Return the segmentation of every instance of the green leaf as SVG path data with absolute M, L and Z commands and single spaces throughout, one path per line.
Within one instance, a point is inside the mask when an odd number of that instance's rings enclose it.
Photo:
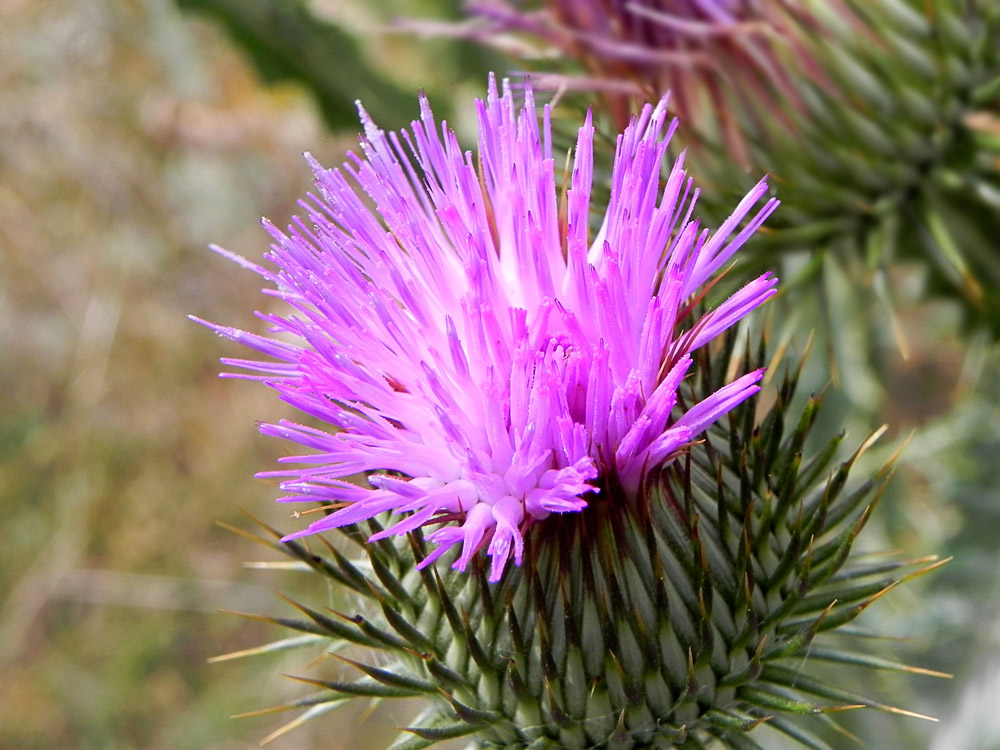
M 415 110 L 414 99 L 377 74 L 364 60 L 359 44 L 341 28 L 317 18 L 304 0 L 176 0 L 181 8 L 200 12 L 214 16 L 252 60 L 262 78 L 269 82 L 291 81 L 303 86 L 313 94 L 325 120 L 331 128 L 355 127 L 358 119 L 354 101 L 363 95 L 366 109 L 377 122 L 398 123 L 401 113 Z

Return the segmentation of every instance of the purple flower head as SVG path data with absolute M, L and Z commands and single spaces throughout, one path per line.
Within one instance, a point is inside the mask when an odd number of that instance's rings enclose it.
M 211 328 L 266 355 L 273 361 L 223 360 L 255 373 L 289 403 L 330 427 L 330 431 L 283 421 L 261 429 L 309 448 L 309 454 L 284 459 L 302 467 L 262 474 L 282 478 L 283 502 L 323 501 L 338 509 L 287 539 L 328 530 L 390 512 L 394 521 L 378 538 L 436 525 L 424 538 L 435 546 L 421 566 L 456 548 L 455 568 L 463 570 L 481 549 L 492 558 L 490 581 L 498 581 L 509 559 L 520 565 L 526 528 L 554 513 L 581 512 L 608 477 L 634 498 L 646 473 L 663 465 L 714 421 L 758 390 L 761 370 L 746 374 L 685 411 L 678 406 L 678 387 L 691 365 L 691 355 L 775 293 L 776 278 L 763 274 L 696 321 L 690 313 L 691 301 L 778 205 L 773 198 L 754 211 L 769 187 L 761 180 L 714 235 L 690 218 L 698 195 L 678 158 L 661 186 L 661 167 L 675 123 L 667 123 L 666 100 L 644 108 L 617 140 L 610 199 L 599 232 L 590 237 L 593 128 L 589 115 L 580 129 L 563 211 L 557 191 L 547 106 L 540 124 L 529 87 L 519 108 L 505 81 L 501 94 L 491 77 L 486 101 L 477 101 L 480 153 L 463 152 L 453 132 L 436 122 L 425 99 L 410 132 L 384 134 L 361 109 L 363 148 L 339 169 L 326 170 L 309 157 L 320 193 L 301 204 L 309 216 L 282 231 L 269 224 L 273 272 L 226 253 L 271 281 L 294 313 L 263 316 L 280 340 L 219 326 Z M 359 472 L 367 475 L 367 487 L 347 481 Z
M 618 127 L 625 127 L 636 104 L 670 89 L 672 109 L 683 117 L 686 141 L 712 149 L 721 139 L 729 160 L 743 166 L 751 164 L 749 145 L 744 138 L 743 115 L 749 114 L 752 122 L 788 117 L 788 107 L 803 112 L 805 103 L 791 70 L 806 71 L 816 80 L 826 80 L 815 54 L 804 42 L 818 34 L 815 14 L 801 4 L 782 0 L 465 0 L 463 22 L 449 23 L 401 21 L 402 28 L 421 33 L 454 35 L 494 47 L 521 60 L 531 71 L 535 89 L 592 91 L 601 95 L 602 109 Z M 829 5 L 845 16 L 842 0 L 830 0 Z

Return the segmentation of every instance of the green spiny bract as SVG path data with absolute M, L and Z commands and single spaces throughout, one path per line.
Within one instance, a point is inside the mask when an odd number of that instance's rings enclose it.
M 875 507 L 892 471 L 887 467 L 859 484 L 848 476 L 870 439 L 842 463 L 835 462 L 842 435 L 807 457 L 804 447 L 823 400 L 816 395 L 791 412 L 799 371 L 790 370 L 774 393 L 775 403 L 758 421 L 752 404 L 743 405 L 666 469 L 650 476 L 638 501 L 628 501 L 609 478 L 584 512 L 551 518 L 527 532 L 524 564 L 508 568 L 499 584 L 488 584 L 484 563 L 463 574 L 441 563 L 419 572 L 414 565 L 426 552 L 419 534 L 369 544 L 366 537 L 382 528 L 377 520 L 341 530 L 363 553 L 353 560 L 326 541 L 277 543 L 278 532 L 265 542 L 366 602 L 356 612 L 338 613 L 295 604 L 304 617 L 271 620 L 305 635 L 252 650 L 260 652 L 293 646 L 357 647 L 364 660 L 344 659 L 361 673 L 351 682 L 299 678 L 321 689 L 285 707 L 307 709 L 307 718 L 354 698 L 426 697 L 428 709 L 398 738 L 393 750 L 412 750 L 468 734 L 472 747 L 522 749 L 760 748 L 750 730 L 764 723 L 812 748 L 828 748 L 808 722 L 832 722 L 831 712 L 861 707 L 900 711 L 832 684 L 803 666 L 803 661 L 906 670 L 903 665 L 846 649 L 836 631 L 902 580 L 936 566 L 929 561 L 851 556 L 853 543 Z M 705 354 L 690 389 L 692 399 L 716 389 L 724 376 Z
M 1000 232 L 1000 6 L 990 0 L 846 0 L 852 16 L 824 3 L 809 5 L 823 15 L 819 28 L 802 29 L 798 37 L 813 58 L 810 70 L 791 68 L 801 97 L 773 111 L 755 111 L 753 101 L 742 109 L 734 100 L 742 131 L 751 142 L 752 164 L 772 174 L 785 201 L 781 213 L 770 226 L 773 232 L 756 240 L 757 259 L 766 267 L 778 252 L 828 249 L 859 268 L 880 275 L 895 264 L 917 260 L 929 269 L 927 293 L 961 299 L 969 318 L 1000 335 L 1000 299 L 989 291 L 1000 285 L 1000 258 L 995 245 Z M 722 185 L 731 184 L 735 170 L 704 148 L 693 158 L 694 170 Z

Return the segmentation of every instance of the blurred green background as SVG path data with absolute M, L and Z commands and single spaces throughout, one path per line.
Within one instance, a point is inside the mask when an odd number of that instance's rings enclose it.
M 222 614 L 219 609 L 286 614 L 273 589 L 316 597 L 311 578 L 252 568 L 258 548 L 215 522 L 250 527 L 239 508 L 288 530 L 288 511 L 273 504 L 274 488 L 251 478 L 283 453 L 281 444 L 258 437 L 253 421 L 278 419 L 288 412 L 265 388 L 241 381 L 219 381 L 217 358 L 235 351 L 184 317 L 190 313 L 228 324 L 252 326 L 250 312 L 267 304 L 257 278 L 207 251 L 212 241 L 255 259 L 267 247 L 259 216 L 284 224 L 310 185 L 302 150 L 332 166 L 358 141 L 350 101 L 359 96 L 387 129 L 416 116 L 416 89 L 428 90 L 437 111 L 467 136 L 471 131 L 471 98 L 482 90 L 482 70 L 499 63 L 468 47 L 386 31 L 399 11 L 439 18 L 455 13 L 455 3 L 328 0 L 309 6 L 327 24 L 328 44 L 257 47 L 256 60 L 271 86 L 216 21 L 237 5 L 213 1 L 214 15 L 184 13 L 170 0 L 5 0 L 0 7 L 0 519 L 0 748 L 236 749 L 253 747 L 281 723 L 274 715 L 233 721 L 230 715 L 272 705 L 306 692 L 279 674 L 304 670 L 301 655 L 208 664 L 206 659 L 282 636 L 271 626 Z M 911 429 L 917 429 L 871 545 L 957 557 L 945 570 L 900 592 L 865 624 L 911 637 L 893 650 L 914 664 L 956 673 L 954 682 L 893 677 L 885 682 L 899 704 L 942 718 L 938 726 L 893 717 L 877 719 L 867 731 L 872 748 L 1000 749 L 1000 555 L 1000 419 L 997 348 L 984 338 L 958 339 L 958 314 L 945 303 L 910 308 L 901 319 L 913 352 L 905 361 L 888 339 L 877 367 L 852 356 L 852 332 L 866 329 L 870 311 L 853 299 L 848 282 L 831 273 L 828 292 L 844 299 L 833 345 L 845 374 L 836 417 L 847 421 L 857 439 L 871 423 L 890 422 L 892 436 L 876 459 L 886 457 Z M 405 717 L 367 715 L 359 704 L 275 740 L 273 748 L 376 748 Z M 295 84 L 296 76 L 323 81 L 318 98 Z M 252 23 L 234 35 L 244 42 L 255 37 Z M 816 383 L 830 377 L 820 361 Z

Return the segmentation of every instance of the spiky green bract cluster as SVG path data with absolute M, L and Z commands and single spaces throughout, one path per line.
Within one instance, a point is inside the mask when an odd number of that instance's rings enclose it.
M 743 111 L 740 121 L 752 145 L 752 163 L 773 175 L 785 203 L 769 237 L 760 237 L 754 248 L 776 251 L 828 249 L 844 257 L 870 278 L 897 263 L 916 260 L 928 267 L 928 293 L 961 299 L 971 323 L 984 324 L 1000 335 L 1000 296 L 990 292 L 1000 286 L 1000 259 L 996 239 L 1000 234 L 1000 4 L 985 0 L 848 0 L 851 16 L 832 3 L 812 3 L 821 18 L 822 34 L 803 29 L 799 35 L 822 72 L 796 71 L 801 100 L 777 111 Z M 703 168 L 722 185 L 731 184 L 735 174 L 728 160 L 717 160 L 709 148 L 692 159 L 695 171 Z M 773 264 L 774 253 L 761 252 L 757 257 L 763 265 Z
M 426 697 L 428 709 L 396 740 L 395 750 L 423 748 L 442 740 L 468 735 L 473 747 L 541 750 L 761 748 L 751 730 L 764 723 L 812 748 L 829 748 L 820 735 L 832 712 L 849 707 L 892 708 L 818 678 L 812 669 L 818 662 L 845 663 L 878 669 L 907 667 L 843 648 L 836 631 L 900 581 L 928 568 L 929 560 L 851 558 L 852 547 L 888 480 L 889 468 L 858 484 L 848 476 L 868 441 L 844 462 L 836 464 L 840 436 L 808 458 L 803 451 L 822 399 L 815 396 L 791 412 L 799 371 L 791 369 L 776 390 L 774 404 L 758 423 L 752 405 L 743 405 L 684 456 L 651 477 L 637 499 L 628 500 L 610 478 L 584 512 L 549 519 L 527 531 L 524 564 L 508 568 L 499 584 L 489 584 L 481 561 L 466 574 L 440 564 L 420 571 L 414 565 L 427 552 L 419 535 L 368 544 L 367 537 L 382 528 L 377 520 L 341 530 L 363 553 L 353 561 L 322 537 L 279 544 L 276 530 L 266 542 L 367 604 L 343 614 L 295 603 L 303 617 L 272 620 L 305 635 L 253 650 L 257 652 L 310 643 L 334 650 L 353 645 L 363 655 L 347 660 L 361 675 L 352 682 L 300 677 L 320 690 L 286 706 L 308 709 L 292 726 L 352 698 Z M 688 394 L 692 401 L 720 386 L 725 353 L 703 357 Z

